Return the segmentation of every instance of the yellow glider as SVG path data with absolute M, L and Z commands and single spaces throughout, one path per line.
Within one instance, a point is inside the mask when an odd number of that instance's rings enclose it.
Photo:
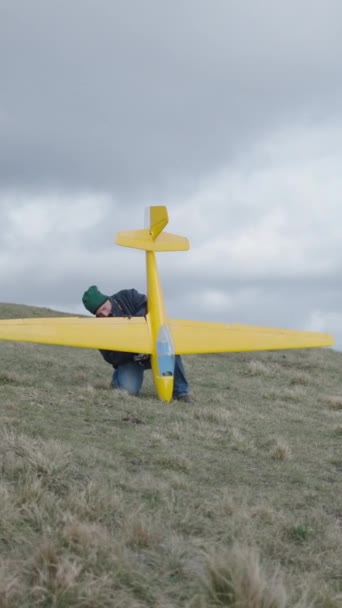
M 166 312 L 159 277 L 155 253 L 161 251 L 183 251 L 189 249 L 189 241 L 184 237 L 162 232 L 169 221 L 166 206 L 149 207 L 149 227 L 143 230 L 119 232 L 115 242 L 120 245 L 145 250 L 146 257 L 148 313 L 145 317 L 86 318 L 80 317 L 0 320 L 0 340 L 6 340 L 130 352 L 143 353 L 151 355 L 152 372 L 158 396 L 162 400 L 168 402 L 172 399 L 174 379 L 174 354 L 189 354 L 309 348 L 331 346 L 335 343 L 331 335 L 323 333 L 275 329 L 244 325 L 168 319 Z

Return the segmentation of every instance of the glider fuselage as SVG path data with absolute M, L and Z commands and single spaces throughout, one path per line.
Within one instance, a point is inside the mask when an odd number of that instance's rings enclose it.
M 160 283 L 157 265 L 156 256 L 153 251 L 146 251 L 146 266 L 147 286 L 148 308 L 147 321 L 151 335 L 151 339 L 153 346 L 153 351 L 151 355 L 151 362 L 155 385 L 159 398 L 164 401 L 170 401 L 172 397 L 174 381 L 174 348 L 170 332 L 167 325 L 167 319 L 163 295 Z

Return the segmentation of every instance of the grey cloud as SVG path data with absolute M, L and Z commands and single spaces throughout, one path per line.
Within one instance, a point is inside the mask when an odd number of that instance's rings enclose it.
M 301 0 L 297 2 L 211 0 L 76 0 L 51 3 L 41 0 L 0 0 L 0 233 L 0 262 L 3 300 L 82 311 L 80 296 L 88 285 L 96 282 L 105 293 L 130 286 L 145 291 L 144 256 L 111 248 L 115 230 L 142 227 L 142 205 L 174 203 L 176 212 L 182 199 L 189 213 L 184 231 L 194 242 L 194 249 L 208 254 L 203 245 L 217 233 L 220 238 L 242 234 L 276 206 L 277 194 L 282 187 L 282 202 L 292 220 L 284 224 L 285 236 L 297 233 L 299 215 L 303 234 L 323 235 L 322 252 L 335 259 L 329 280 L 324 272 L 307 279 L 309 264 L 305 266 L 301 279 L 289 279 L 285 260 L 283 278 L 279 281 L 279 261 L 258 280 L 253 279 L 253 255 L 263 235 L 254 242 L 244 261 L 250 272 L 238 281 L 241 266 L 229 270 L 228 259 L 214 256 L 205 270 L 201 255 L 192 266 L 190 258 L 160 265 L 169 313 L 174 316 L 302 328 L 316 310 L 337 319 L 341 308 L 338 237 L 329 235 L 338 222 L 340 181 L 331 179 L 340 172 L 340 139 L 318 146 L 317 164 L 326 158 L 332 172 L 324 167 L 315 183 L 315 162 L 306 171 L 308 182 L 320 186 L 314 204 L 321 205 L 325 196 L 334 202 L 327 206 L 328 222 L 307 226 L 313 190 L 302 190 L 300 179 L 288 191 L 285 178 L 276 173 L 277 166 L 283 167 L 281 155 L 272 167 L 273 150 L 282 148 L 286 165 L 294 150 L 279 138 L 266 153 L 258 143 L 274 131 L 290 132 L 299 148 L 287 174 L 303 173 L 302 158 L 310 157 L 306 126 L 341 127 L 342 81 L 340 73 L 342 6 L 340 0 Z M 32 240 L 21 244 L 8 216 L 8 204 L 17 210 L 38 195 L 57 192 L 64 216 L 58 219 L 59 227 L 48 225 L 39 245 Z M 74 199 L 91 192 L 96 206 L 98 197 L 110 193 L 101 218 L 80 229 Z M 264 163 L 270 170 L 262 177 L 267 187 L 255 180 L 245 190 L 234 186 L 234 180 L 204 185 L 205 177 L 222 169 L 237 170 L 237 180 L 248 185 L 248 176 Z M 207 308 L 212 292 L 222 296 L 215 311 Z M 321 255 L 318 238 L 305 259 Z M 47 195 L 41 210 L 57 201 Z M 337 340 L 342 348 L 342 331 L 336 329 Z M 210 207 L 202 202 L 217 194 Z M 303 251 L 301 237 L 293 242 Z M 65 235 L 64 224 L 75 227 Z M 224 277 L 218 265 L 226 263 Z M 129 217 L 125 207 L 133 206 Z
M 0 108 L 0 185 L 11 187 L 51 188 L 64 187 L 116 191 L 126 202 L 143 197 L 158 197 L 190 187 L 197 176 L 227 163 L 257 134 L 280 121 L 284 122 L 338 115 L 342 89 L 340 73 L 342 5 L 336 0 L 324 3 L 305 0 L 299 3 L 242 2 L 180 0 L 173 2 L 146 0 L 85 2 L 81 1 L 50 3 L 33 0 L 23 3 L 13 0 L 2 0 L 0 8 L 0 70 L 2 81 Z
M 222 308 L 214 312 L 212 307 L 205 306 L 204 294 L 211 289 L 209 285 L 197 285 L 191 284 L 191 289 L 184 289 L 185 285 L 181 282 L 174 286 L 175 292 L 169 284 L 166 293 L 169 314 L 174 317 L 231 323 L 238 323 L 277 328 L 331 332 L 335 340 L 335 348 L 342 350 L 342 310 L 341 280 L 334 282 L 323 281 L 310 282 L 300 281 L 283 282 L 269 281 L 255 282 L 243 281 L 220 285 L 215 283 L 212 288 L 216 293 L 221 287 L 222 301 Z M 327 321 L 322 325 L 312 325 L 312 320 L 318 315 Z M 227 298 L 227 307 L 224 306 L 224 298 Z

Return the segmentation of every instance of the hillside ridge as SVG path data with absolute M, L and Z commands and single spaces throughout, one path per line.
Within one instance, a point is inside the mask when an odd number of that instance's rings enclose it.
M 1 553 L 0 599 L 7 608 L 42 605 L 106 608 L 119 604 L 125 608 L 172 607 L 212 608 L 221 606 L 240 605 L 249 608 L 282 608 L 340 608 L 342 536 L 342 354 L 329 349 L 221 354 L 183 357 L 194 400 L 193 405 L 163 404 L 157 399 L 149 371 L 138 399 L 110 388 L 112 369 L 95 350 L 0 341 L 0 541 Z M 0 303 L 0 317 L 57 315 L 52 309 Z

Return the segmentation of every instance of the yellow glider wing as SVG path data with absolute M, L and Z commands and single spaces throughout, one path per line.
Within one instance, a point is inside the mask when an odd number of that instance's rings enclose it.
M 0 340 L 4 340 L 70 346 L 74 347 L 104 349 L 148 354 L 152 354 L 152 344 L 147 323 L 144 317 L 136 317 L 129 319 L 125 317 L 95 318 L 69 317 L 60 317 L 56 318 L 38 318 L 0 320 Z
M 334 340 L 331 335 L 323 333 L 281 329 L 235 324 L 228 324 L 196 321 L 176 320 L 170 320 L 168 324 L 172 335 L 176 354 L 197 354 L 227 352 L 276 350 L 300 348 L 312 348 L 334 345 Z

